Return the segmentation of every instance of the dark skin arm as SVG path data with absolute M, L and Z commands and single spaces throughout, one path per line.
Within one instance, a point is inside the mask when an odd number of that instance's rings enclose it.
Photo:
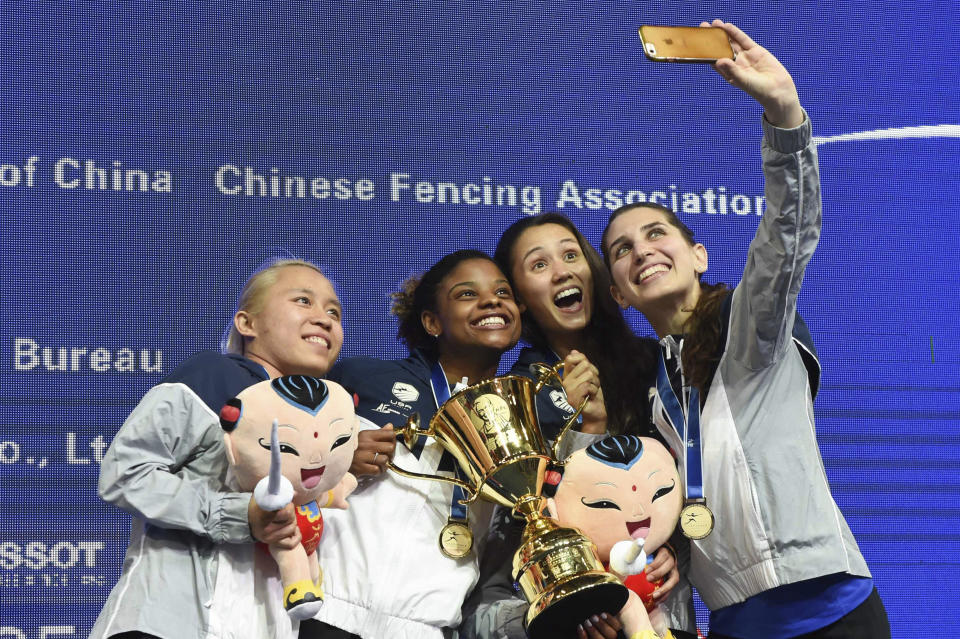
M 396 434 L 391 423 L 379 429 L 361 430 L 358 434 L 358 446 L 354 454 L 350 472 L 356 476 L 375 476 L 384 472 L 388 461 L 392 460 L 396 447 Z

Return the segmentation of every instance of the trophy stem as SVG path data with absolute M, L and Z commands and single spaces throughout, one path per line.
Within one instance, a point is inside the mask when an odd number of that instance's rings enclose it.
M 519 502 L 513 510 L 526 520 L 521 539 L 521 543 L 526 543 L 561 527 L 555 521 L 541 513 L 541 508 L 542 498 L 536 497 Z
M 628 593 L 626 589 L 615 576 L 605 570 L 597 555 L 596 546 L 577 529 L 564 527 L 541 513 L 540 505 L 542 498 L 530 495 L 522 497 L 513 510 L 526 519 L 520 546 L 513 559 L 513 577 L 530 606 L 525 617 L 525 625 L 530 639 L 552 639 L 558 636 L 571 636 L 581 621 L 601 612 L 617 614 L 626 602 Z
M 519 498 L 513 507 L 513 514 L 521 516 L 530 524 L 534 524 L 535 521 L 544 519 L 540 512 L 542 508 L 543 499 L 540 495 L 528 494 Z

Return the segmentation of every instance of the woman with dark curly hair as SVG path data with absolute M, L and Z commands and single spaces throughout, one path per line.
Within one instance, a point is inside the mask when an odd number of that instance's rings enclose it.
M 494 376 L 502 354 L 518 343 L 521 317 L 508 280 L 488 255 L 478 251 L 461 250 L 444 257 L 419 278 L 411 278 L 394 297 L 393 312 L 399 319 L 398 337 L 408 346 L 410 356 L 394 362 L 372 358 L 352 358 L 339 362 L 329 376 L 356 395 L 361 425 L 378 436 L 355 454 L 353 470 L 369 476 L 351 497 L 349 510 L 332 513 L 328 519 L 328 534 L 320 554 L 327 590 L 324 606 L 317 618 L 323 624 L 305 623 L 300 636 L 417 639 L 441 639 L 459 624 L 461 603 L 478 579 L 478 544 L 484 540 L 492 506 L 479 500 L 467 508 L 458 503 L 463 496 L 450 484 L 407 478 L 383 469 L 394 454 L 399 467 L 422 474 L 453 473 L 455 461 L 435 440 L 424 438 L 413 447 L 397 444 L 391 424 L 404 424 L 410 414 L 418 413 L 421 424 L 427 424 L 445 400 L 462 388 Z

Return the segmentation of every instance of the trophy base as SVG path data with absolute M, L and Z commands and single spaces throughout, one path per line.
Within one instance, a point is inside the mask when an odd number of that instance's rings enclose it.
M 591 616 L 605 612 L 611 615 L 618 614 L 627 601 L 629 593 L 624 585 L 612 575 L 608 573 L 593 573 L 580 576 L 545 592 L 531 604 L 526 616 L 525 624 L 528 635 L 531 639 L 551 639 L 557 637 L 576 637 L 576 627 Z

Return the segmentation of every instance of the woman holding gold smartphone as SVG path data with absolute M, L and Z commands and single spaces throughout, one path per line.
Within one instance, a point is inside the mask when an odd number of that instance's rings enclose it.
M 810 124 L 789 73 L 776 58 L 731 23 L 713 22 L 728 33 L 738 57 L 719 60 L 714 67 L 728 82 L 755 98 L 764 108 L 762 149 L 767 207 L 751 246 L 741 281 L 734 290 L 700 281 L 708 266 L 707 251 L 669 208 L 648 204 L 628 205 L 613 212 L 603 236 L 603 250 L 614 282 L 613 293 L 619 304 L 640 310 L 655 329 L 662 345 L 654 404 L 655 423 L 681 461 L 688 499 L 680 524 L 692 539 L 690 579 L 711 611 L 709 637 L 889 638 L 889 624 L 865 561 L 830 492 L 816 440 L 812 407 L 819 380 L 819 365 L 807 330 L 796 311 L 802 277 L 819 238 L 821 215 L 818 163 Z

